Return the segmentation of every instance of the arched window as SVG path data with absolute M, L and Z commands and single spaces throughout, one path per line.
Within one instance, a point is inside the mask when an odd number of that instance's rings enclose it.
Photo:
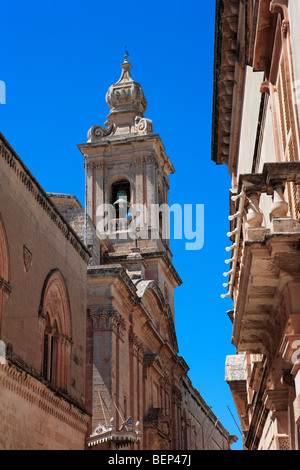
M 43 376 L 47 381 L 64 390 L 67 390 L 68 378 L 68 369 L 71 353 L 71 320 L 68 293 L 64 279 L 60 271 L 56 270 L 49 274 L 44 284 L 40 309 L 40 313 L 43 320 L 42 370 Z
M 3 295 L 3 291 L 9 289 L 9 263 L 8 246 L 6 234 L 2 220 L 1 213 L 0 215 L 0 339 L 1 337 L 2 313 Z

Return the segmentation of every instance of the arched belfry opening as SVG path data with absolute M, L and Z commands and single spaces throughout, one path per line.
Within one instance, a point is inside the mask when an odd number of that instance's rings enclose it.
M 115 210 L 116 218 L 118 219 L 123 217 L 127 217 L 131 203 L 131 189 L 129 181 L 124 179 L 114 182 L 111 186 L 111 201 L 110 201 L 113 206 Z

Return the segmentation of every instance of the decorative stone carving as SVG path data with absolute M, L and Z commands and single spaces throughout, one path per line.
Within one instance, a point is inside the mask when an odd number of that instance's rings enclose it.
M 105 165 L 106 164 L 102 161 L 103 162 L 94 162 L 86 163 L 84 166 L 84 167 L 87 171 L 98 170 L 103 170 Z
M 117 312 L 114 308 L 107 308 L 107 309 L 101 307 L 90 311 L 90 316 L 92 320 L 93 330 L 114 330 L 121 338 L 125 334 L 126 328 L 126 323 L 122 315 Z
M 143 358 L 144 354 L 145 354 L 146 350 L 142 342 L 139 338 L 133 331 L 132 327 L 130 327 L 129 336 L 129 345 L 135 356 L 136 355 L 138 357 Z
M 131 76 L 130 71 L 132 67 L 126 57 L 124 61 L 121 65 L 122 69 L 122 73 L 119 81 L 110 87 L 106 95 L 106 101 L 110 109 L 115 111 L 123 109 L 130 109 L 128 110 L 136 109 L 137 114 L 143 115 L 147 108 L 147 102 L 140 84 L 134 81 Z
M 175 384 L 172 388 L 172 400 L 180 404 L 182 400 L 182 394 L 178 387 Z
M 32 264 L 32 254 L 28 247 L 24 245 L 23 248 L 23 259 L 25 271 L 28 272 Z
M 91 128 L 89 129 L 88 134 L 88 142 L 93 142 L 102 139 L 102 138 L 107 136 L 113 134 L 115 127 L 116 126 L 112 123 L 111 123 L 108 128 L 105 128 L 100 125 L 95 125 Z
M 280 450 L 290 450 L 289 440 L 289 436 L 287 435 L 278 435 L 276 436 L 277 442 L 277 449 Z
M 151 120 L 150 119 L 142 118 L 138 116 L 135 117 L 134 125 L 137 132 L 145 134 L 152 134 L 153 132 L 153 124 Z
M 0 291 L 2 290 L 8 293 L 10 293 L 12 289 L 11 284 L 3 279 L 4 278 L 0 278 Z

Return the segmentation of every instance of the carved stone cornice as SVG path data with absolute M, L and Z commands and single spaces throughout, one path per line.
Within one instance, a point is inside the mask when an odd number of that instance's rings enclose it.
M 85 262 L 88 264 L 90 258 L 90 254 L 89 252 L 73 229 L 69 225 L 62 216 L 45 192 L 26 167 L 2 134 L 0 132 L 0 156 L 9 166 L 11 170 L 23 185 L 29 191 L 36 201 L 37 203 L 62 233 L 65 238 L 74 248 Z
M 241 52 L 241 47 L 237 48 L 238 41 L 242 46 L 242 42 L 238 39 L 239 35 L 239 19 L 240 1 L 226 0 L 216 0 L 216 6 L 214 72 L 213 109 L 212 143 L 212 160 L 219 164 L 228 164 L 230 153 L 232 147 L 231 140 L 231 128 L 232 110 L 234 107 L 235 74 L 238 64 Z
M 266 408 L 271 411 L 283 411 L 287 410 L 288 406 L 288 389 L 286 388 L 287 389 L 275 390 L 265 390 L 263 398 L 263 401 Z
M 90 278 L 101 276 L 115 276 L 121 278 L 124 283 L 129 290 L 132 296 L 132 299 L 136 302 L 138 302 L 138 298 L 136 294 L 136 288 L 130 277 L 124 268 L 121 264 L 107 264 L 109 265 L 93 266 L 89 266 L 87 271 Z M 106 254 L 105 259 L 109 256 Z M 127 257 L 124 258 L 127 259 Z
M 281 162 L 265 163 L 261 173 L 253 173 L 240 175 L 238 186 L 238 192 L 244 191 L 246 192 L 255 191 L 272 195 L 274 190 L 274 185 L 280 183 L 284 184 L 288 182 L 292 182 L 296 184 L 300 184 L 300 162 L 294 161 L 289 162 Z

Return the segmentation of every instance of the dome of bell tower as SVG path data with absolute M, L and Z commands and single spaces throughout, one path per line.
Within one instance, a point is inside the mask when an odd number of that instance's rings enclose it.
M 132 79 L 131 74 L 132 65 L 128 61 L 128 54 L 127 51 L 121 66 L 122 72 L 118 81 L 109 87 L 105 98 L 110 111 L 106 118 L 105 128 L 98 124 L 91 127 L 88 132 L 88 142 L 95 142 L 100 140 L 113 138 L 118 140 L 125 135 L 138 136 L 153 134 L 153 124 L 151 120 L 143 117 L 148 105 L 142 88 L 140 84 Z
M 111 122 L 116 114 L 128 114 L 142 117 L 147 108 L 147 102 L 140 84 L 134 81 L 131 76 L 131 70 L 132 66 L 128 61 L 128 55 L 126 54 L 123 62 L 121 65 L 122 71 L 120 79 L 114 84 L 109 87 L 106 96 L 106 101 L 110 109 L 110 113 L 107 120 Z

